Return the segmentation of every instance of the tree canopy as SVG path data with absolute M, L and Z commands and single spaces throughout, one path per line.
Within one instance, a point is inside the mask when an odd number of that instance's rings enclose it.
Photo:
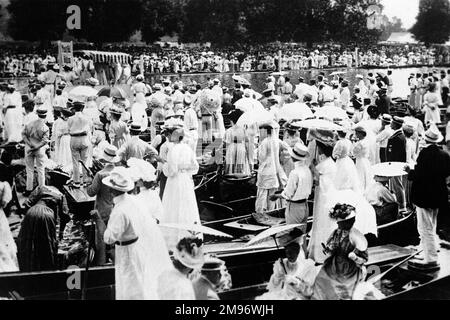
M 143 41 L 153 42 L 162 36 L 178 34 L 183 42 L 210 42 L 220 46 L 248 43 L 264 43 L 277 41 L 288 42 L 304 42 L 310 44 L 315 42 L 330 41 L 341 43 L 369 43 L 377 41 L 382 31 L 368 30 L 366 24 L 367 16 L 366 11 L 370 0 L 191 0 L 15 0 L 11 0 L 9 7 L 10 14 L 9 31 L 14 38 L 20 40 L 59 40 L 63 34 L 94 42 L 114 42 L 127 40 L 135 31 L 141 30 Z M 72 4 L 81 6 L 81 30 L 66 30 L 67 7 Z
M 444 43 L 450 39 L 450 0 L 420 0 L 419 7 L 419 12 L 416 23 L 412 28 L 411 31 L 417 40 L 429 44 L 433 43 L 438 44 Z

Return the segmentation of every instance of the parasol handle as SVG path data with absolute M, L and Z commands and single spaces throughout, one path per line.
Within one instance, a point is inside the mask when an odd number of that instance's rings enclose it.
M 281 261 L 281 264 L 286 275 L 287 275 L 287 271 L 283 261 L 283 259 L 279 260 Z M 280 249 L 277 242 L 276 237 L 275 234 L 273 237 L 278 251 Z

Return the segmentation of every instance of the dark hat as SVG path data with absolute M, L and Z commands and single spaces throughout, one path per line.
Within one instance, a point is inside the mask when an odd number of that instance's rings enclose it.
M 74 110 L 79 110 L 84 108 L 85 107 L 85 103 L 81 101 L 74 101 L 72 104 L 72 108 L 76 109 Z
M 141 125 L 138 123 L 132 123 L 130 126 L 130 131 L 139 132 L 141 132 Z
M 47 108 L 40 106 L 42 107 L 37 108 L 36 112 L 39 117 L 46 117 L 48 110 L 47 112 Z
M 394 116 L 392 120 L 392 122 L 397 124 L 402 125 L 404 124 L 404 119 L 400 117 L 396 116 Z
M 237 122 L 242 115 L 243 113 L 243 111 L 239 109 L 236 109 L 229 112 L 228 117 L 232 122 L 233 120 L 233 123 L 237 123 Z
M 201 269 L 203 271 L 211 271 L 209 272 L 216 271 L 221 271 L 225 263 L 224 261 L 214 257 L 208 256 L 205 259 L 205 261 Z
M 62 108 L 61 111 L 62 115 L 66 117 L 71 117 L 73 114 L 73 112 L 69 109 Z

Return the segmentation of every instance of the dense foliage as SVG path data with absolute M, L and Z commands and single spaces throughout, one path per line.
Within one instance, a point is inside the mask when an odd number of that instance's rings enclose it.
M 264 43 L 277 41 L 288 42 L 304 42 L 310 45 L 315 42 L 331 41 L 347 44 L 369 44 L 378 41 L 382 31 L 367 29 L 366 22 L 367 17 L 366 10 L 372 1 L 368 0 L 186 0 L 19 0 L 12 0 L 8 8 L 11 15 L 9 26 L 10 33 L 15 39 L 26 40 L 57 40 L 68 34 L 76 38 L 98 43 L 124 41 L 137 30 L 141 30 L 144 42 L 153 42 L 164 35 L 178 34 L 182 42 L 210 42 L 217 45 L 233 45 L 237 43 Z M 73 3 L 81 7 L 81 30 L 66 31 L 66 8 Z
M 419 4 L 419 12 L 416 24 L 412 27 L 411 31 L 414 35 L 416 39 L 427 44 L 433 43 L 438 44 L 444 43 L 450 39 L 450 0 L 421 0 Z

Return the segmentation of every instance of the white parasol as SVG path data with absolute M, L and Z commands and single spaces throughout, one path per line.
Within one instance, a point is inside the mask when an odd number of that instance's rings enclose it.
M 254 124 L 264 123 L 270 121 L 274 120 L 274 118 L 273 114 L 272 114 L 266 110 L 262 110 L 258 108 L 259 109 L 254 109 L 243 113 L 242 115 L 237 122 L 238 127 L 239 126 L 250 126 Z
M 346 72 L 344 71 L 337 71 L 333 72 L 329 75 L 332 76 L 346 74 Z
M 272 227 L 266 230 L 265 230 L 257 235 L 244 245 L 246 246 L 250 246 L 260 244 L 265 242 L 273 238 L 277 246 L 278 246 L 277 239 L 290 232 L 291 230 L 304 226 L 304 224 L 288 224 L 290 225 L 276 226 Z
M 88 86 L 78 86 L 74 88 L 69 92 L 69 95 L 76 97 L 89 97 L 96 96 L 98 92 L 98 90 Z
M 328 119 L 328 120 L 332 121 L 335 119 L 339 119 L 341 120 L 348 119 L 348 116 L 346 112 L 341 108 L 337 107 L 333 105 L 326 105 L 324 106 L 316 109 L 314 116 L 319 119 L 320 118 Z
M 345 128 L 330 121 L 322 119 L 309 119 L 301 121 L 293 122 L 292 125 L 298 127 L 308 129 L 317 129 L 333 131 L 338 130 L 344 130 Z
M 375 176 L 388 177 L 394 177 L 407 175 L 407 173 L 404 169 L 407 164 L 408 163 L 398 162 L 387 162 L 383 163 L 379 163 L 373 166 L 372 167 L 372 171 Z
M 194 235 L 201 233 L 201 234 L 205 234 L 220 237 L 232 238 L 234 237 L 230 235 L 214 229 L 197 224 L 188 224 L 166 223 L 160 223 L 159 226 L 162 227 L 169 228 L 186 231 L 190 232 Z
M 296 119 L 299 120 L 303 120 L 314 116 L 311 110 L 304 104 L 297 102 L 293 102 L 295 103 L 286 104 L 279 110 L 278 114 L 278 118 L 281 119 L 288 121 Z

